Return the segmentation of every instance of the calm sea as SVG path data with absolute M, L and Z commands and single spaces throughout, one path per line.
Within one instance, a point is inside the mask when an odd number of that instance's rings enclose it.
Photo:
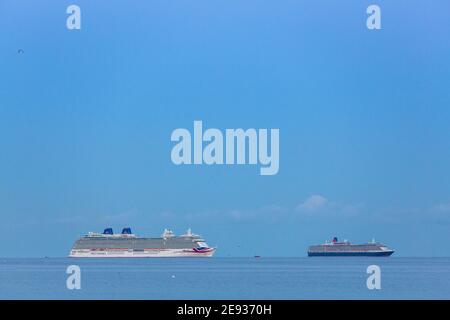
M 322 258 L 265 258 L 260 258 L 162 259 L 57 259 L 0 259 L 0 299 L 450 299 L 450 258 Z M 81 290 L 67 290 L 66 285 L 66 268 L 70 265 L 78 265 L 81 270 Z M 381 290 L 368 290 L 366 284 L 367 276 L 366 270 L 369 265 L 378 265 L 381 269 Z

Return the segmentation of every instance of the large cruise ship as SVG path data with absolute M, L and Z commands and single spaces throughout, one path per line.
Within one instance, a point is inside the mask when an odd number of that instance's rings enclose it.
M 122 234 L 114 234 L 112 228 L 106 228 L 103 233 L 95 233 L 91 232 L 77 240 L 74 244 L 70 252 L 70 257 L 83 257 L 90 258 L 98 257 L 102 258 L 137 257 L 212 257 L 216 249 L 208 246 L 200 236 L 192 233 L 190 228 L 185 235 L 176 236 L 171 230 L 165 229 L 162 235 L 154 238 L 146 237 L 139 237 L 132 233 L 130 228 L 123 228 Z
M 394 251 L 386 246 L 373 240 L 372 242 L 364 244 L 352 244 L 346 240 L 343 242 L 339 242 L 337 237 L 334 237 L 332 242 L 327 242 L 321 245 L 314 245 L 309 247 L 308 252 L 308 256 L 388 256 L 392 255 Z

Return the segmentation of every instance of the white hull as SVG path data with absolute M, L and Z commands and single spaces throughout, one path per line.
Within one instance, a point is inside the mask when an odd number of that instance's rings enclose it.
M 149 258 L 172 257 L 212 257 L 215 252 L 215 248 L 211 248 L 207 251 L 203 252 L 197 252 L 193 250 L 187 249 L 156 249 L 140 251 L 126 250 L 71 250 L 69 257 L 82 258 Z

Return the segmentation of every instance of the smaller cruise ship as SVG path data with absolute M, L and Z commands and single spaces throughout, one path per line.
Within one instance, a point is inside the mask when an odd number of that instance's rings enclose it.
M 388 256 L 393 255 L 394 251 L 383 244 L 375 242 L 373 239 L 372 242 L 364 244 L 352 244 L 346 240 L 339 242 L 337 237 L 334 237 L 331 242 L 327 241 L 325 244 L 317 245 L 310 246 L 308 250 L 308 256 L 375 256 Z

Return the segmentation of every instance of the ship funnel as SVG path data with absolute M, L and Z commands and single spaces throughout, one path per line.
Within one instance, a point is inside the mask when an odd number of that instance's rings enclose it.
M 332 241 L 333 243 L 337 243 L 338 242 L 338 238 L 336 237 L 334 237 Z
M 125 235 L 131 235 L 132 233 L 131 228 L 127 227 L 122 229 L 122 234 Z
M 104 230 L 103 234 L 108 235 L 113 235 L 113 229 L 111 228 L 108 228 L 104 229 Z

